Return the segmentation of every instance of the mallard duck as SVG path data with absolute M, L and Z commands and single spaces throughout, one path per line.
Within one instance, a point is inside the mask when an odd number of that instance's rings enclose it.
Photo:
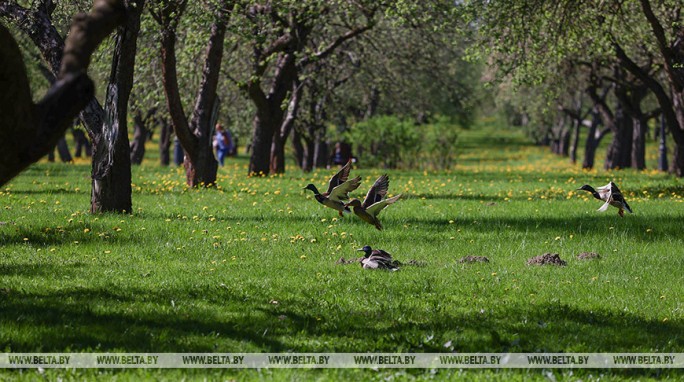
M 385 174 L 378 178 L 368 192 L 362 204 L 359 199 L 353 199 L 344 206 L 349 207 L 353 207 L 353 212 L 364 221 L 375 226 L 379 230 L 383 229 L 382 225 L 377 216 L 386 206 L 395 202 L 402 196 L 400 194 L 391 198 L 383 199 L 387 193 L 389 182 L 389 177 Z
M 321 194 L 313 184 L 309 184 L 304 188 L 312 191 L 317 201 L 327 207 L 337 210 L 341 218 L 344 212 L 351 212 L 349 208 L 345 206 L 344 201 L 349 199 L 348 193 L 356 189 L 360 186 L 361 176 L 348 180 L 351 167 L 351 159 L 347 164 L 340 169 L 329 181 L 328 185 L 328 189 L 325 193 Z
M 616 184 L 611 181 L 605 186 L 595 189 L 589 185 L 585 184 L 577 190 L 582 190 L 590 192 L 595 198 L 606 202 L 597 210 L 603 212 L 607 210 L 608 206 L 613 206 L 618 208 L 618 214 L 622 217 L 624 217 L 624 210 L 626 210 L 630 213 L 633 213 Z
M 357 250 L 365 252 L 364 257 L 361 261 L 361 264 L 364 269 L 386 269 L 395 271 L 399 269 L 389 253 L 383 250 L 379 249 L 374 250 L 369 246 L 367 245 L 362 248 Z

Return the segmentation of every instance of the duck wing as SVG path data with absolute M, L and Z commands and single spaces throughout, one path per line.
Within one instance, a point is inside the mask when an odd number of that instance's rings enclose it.
M 379 201 L 366 208 L 366 212 L 370 215 L 374 217 L 375 217 L 387 206 L 396 202 L 402 195 L 400 193 L 399 195 Z
M 341 202 L 349 199 L 348 193 L 357 189 L 360 185 L 361 181 L 361 177 L 359 175 L 358 177 L 348 180 L 337 186 L 333 188 L 331 192 L 329 192 L 329 199 L 337 202 Z
M 608 201 L 604 203 L 598 210 L 598 211 L 603 212 L 605 212 L 608 208 L 610 206 L 610 202 Z
M 379 259 L 383 259 L 391 262 L 393 260 L 391 254 L 383 250 L 379 249 L 380 250 L 374 250 L 372 253 L 371 258 Z
M 614 184 L 611 180 L 611 182 L 605 186 L 597 188 L 596 190 L 602 200 L 606 201 L 610 199 L 610 195 L 613 189 Z
M 381 201 L 386 194 L 389 186 L 389 177 L 385 174 L 378 178 L 368 192 L 362 204 L 362 208 L 366 209 L 378 202 Z
M 325 194 L 327 196 L 332 192 L 334 188 L 342 184 L 348 180 L 349 175 L 351 168 L 351 160 L 349 160 L 329 181 L 327 190 Z

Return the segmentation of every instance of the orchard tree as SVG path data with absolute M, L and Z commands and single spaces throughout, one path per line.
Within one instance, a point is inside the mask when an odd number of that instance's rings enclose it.
M 71 25 L 69 36 L 64 43 L 45 46 L 58 59 L 51 63 L 56 74 L 56 80 L 42 100 L 33 104 L 29 81 L 19 47 L 10 32 L 0 23 L 0 76 L 5 87 L 0 102 L 0 185 L 4 184 L 52 150 L 67 128 L 72 125 L 74 117 L 94 97 L 94 85 L 86 74 L 92 54 L 102 40 L 121 23 L 125 22 L 126 5 L 123 1 L 109 0 L 96 0 L 90 13 L 75 16 Z M 5 2 L 0 5 L 0 15 L 6 18 L 11 17 L 13 9 L 16 3 Z M 51 1 L 42 1 L 37 4 L 37 9 L 48 14 L 55 10 Z M 44 41 L 39 34 L 53 29 L 30 29 L 36 34 L 34 41 Z M 60 38 L 49 42 L 62 42 Z
M 136 42 L 144 0 L 126 0 L 119 2 L 110 2 L 122 8 L 126 15 L 123 25 L 118 27 L 114 43 L 110 76 L 106 91 L 104 109 L 96 98 L 92 97 L 81 112 L 80 116 L 93 144 L 91 212 L 130 212 L 132 208 L 130 162 L 127 123 L 127 111 L 128 97 L 131 91 L 136 49 Z M 31 9 L 22 7 L 15 1 L 0 2 L 0 16 L 10 21 L 30 37 L 47 63 L 52 74 L 58 76 L 63 65 L 63 57 L 66 44 L 51 19 L 57 5 L 51 0 L 35 1 Z M 96 6 L 104 2 L 96 2 Z
M 238 29 L 243 31 L 242 36 L 251 46 L 251 67 L 247 78 L 234 79 L 252 102 L 256 110 L 253 120 L 253 130 L 249 174 L 258 176 L 284 172 L 284 146 L 297 113 L 299 100 L 300 73 L 314 62 L 325 59 L 346 41 L 354 38 L 373 27 L 375 15 L 383 4 L 376 1 L 340 1 L 269 1 L 248 6 L 243 12 Z M 327 36 L 316 49 L 307 49 L 309 39 L 315 34 Z
M 224 47 L 224 40 L 229 19 L 235 5 L 234 1 L 225 0 L 207 1 L 202 4 L 211 16 L 210 33 L 203 62 L 202 75 L 193 109 L 190 118 L 185 114 L 178 78 L 176 45 L 178 29 L 188 7 L 188 0 L 156 0 L 152 7 L 153 17 L 161 27 L 161 59 L 163 83 L 169 112 L 175 133 L 185 153 L 184 164 L 187 184 L 192 187 L 213 185 L 216 181 L 218 164 L 214 156 L 212 146 L 214 126 L 217 116 L 217 88 Z

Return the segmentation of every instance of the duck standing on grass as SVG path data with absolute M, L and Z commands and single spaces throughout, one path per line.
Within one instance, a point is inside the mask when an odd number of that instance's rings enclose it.
M 345 206 L 344 201 L 349 199 L 348 193 L 356 189 L 360 186 L 361 176 L 348 180 L 351 167 L 351 159 L 329 181 L 328 185 L 328 189 L 325 193 L 321 194 L 313 184 L 309 184 L 304 188 L 312 191 L 317 201 L 327 207 L 337 210 L 340 217 L 342 217 L 344 211 L 351 212 L 348 207 Z
M 357 250 L 365 252 L 364 257 L 361 261 L 361 264 L 364 269 L 386 269 L 394 271 L 400 270 L 399 269 L 396 264 L 399 263 L 392 259 L 392 256 L 387 252 L 383 250 L 379 249 L 374 250 L 369 246 L 367 245 L 362 248 Z
M 373 225 L 379 230 L 383 229 L 382 225 L 377 216 L 385 207 L 397 201 L 402 196 L 400 194 L 391 198 L 383 199 L 387 193 L 389 182 L 388 176 L 385 174 L 378 178 L 368 192 L 362 204 L 359 199 L 353 199 L 344 206 L 349 207 L 353 207 L 353 212 L 360 218 L 368 223 Z
M 633 213 L 616 184 L 611 181 L 608 185 L 596 189 L 586 184 L 579 188 L 578 190 L 582 190 L 590 192 L 595 198 L 606 202 L 597 210 L 603 212 L 607 210 L 608 206 L 613 206 L 619 209 L 618 214 L 622 217 L 624 217 L 624 210 L 626 210 L 630 213 Z

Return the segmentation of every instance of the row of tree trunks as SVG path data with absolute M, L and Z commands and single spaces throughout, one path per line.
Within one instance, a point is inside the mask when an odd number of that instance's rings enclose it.
M 565 117 L 561 117 L 556 125 L 552 130 L 552 134 L 554 135 L 551 140 L 551 151 L 555 154 L 562 156 L 569 156 L 570 141 L 572 130 L 570 126 L 568 125 Z

